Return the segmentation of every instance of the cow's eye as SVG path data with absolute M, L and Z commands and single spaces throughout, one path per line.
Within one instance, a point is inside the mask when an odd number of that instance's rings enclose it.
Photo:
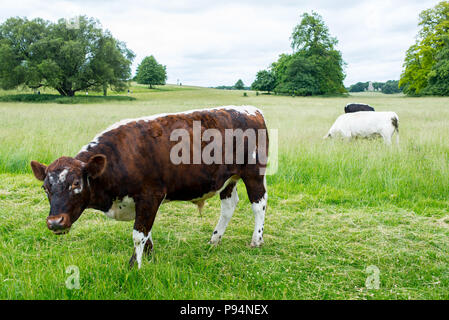
M 78 188 L 80 186 L 80 182 L 79 181 L 75 181 L 74 183 L 73 181 L 72 187 L 74 188 Z

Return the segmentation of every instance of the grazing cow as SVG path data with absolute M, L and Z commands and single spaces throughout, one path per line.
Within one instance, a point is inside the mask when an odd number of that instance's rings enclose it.
M 266 159 L 268 152 L 268 137 L 264 117 L 259 109 L 250 106 L 238 107 L 226 107 L 152 116 L 138 119 L 126 120 L 117 123 L 98 135 L 74 157 L 61 157 L 48 166 L 32 160 L 31 167 L 36 178 L 42 181 L 50 203 L 50 213 L 47 219 L 47 227 L 56 234 L 66 233 L 87 207 L 102 211 L 110 218 L 122 221 L 134 220 L 133 238 L 135 249 L 130 261 L 131 267 L 136 260 L 140 269 L 143 252 L 149 253 L 153 247 L 151 233 L 157 211 L 163 202 L 176 200 L 194 202 L 201 210 L 205 200 L 219 193 L 221 200 L 221 215 L 210 241 L 211 245 L 219 243 L 238 203 L 237 183 L 240 178 L 245 184 L 255 217 L 255 227 L 250 246 L 257 247 L 262 246 L 265 213 L 267 208 L 267 192 L 265 175 Z M 211 141 L 211 136 L 204 138 L 208 132 L 212 134 L 218 148 L 211 150 L 215 161 L 207 165 L 195 158 L 195 142 L 200 138 L 198 147 L 203 147 L 206 141 Z M 178 148 L 173 154 L 173 148 L 193 144 L 193 151 L 187 147 L 187 157 L 180 163 L 174 163 L 173 156 L 179 156 Z M 217 138 L 216 134 L 225 136 L 231 131 L 230 147 Z M 245 152 L 244 161 L 237 161 L 239 149 Z M 251 130 L 256 131 L 257 141 L 250 143 Z M 178 142 L 183 132 L 187 134 L 186 141 Z M 215 152 L 230 150 L 230 157 Z M 233 147 L 239 144 L 239 136 L 242 140 L 241 149 Z M 189 162 L 193 154 L 193 165 Z M 173 133 L 179 134 L 173 138 Z M 203 132 L 204 137 L 198 137 Z
M 344 108 L 345 113 L 352 113 L 364 111 L 373 111 L 374 113 L 375 109 L 374 108 L 366 104 L 356 103 L 351 103 L 346 105 L 345 110 Z
M 357 112 L 355 113 L 350 113 L 342 115 L 337 119 L 329 131 L 329 133 L 323 138 L 332 138 L 340 136 L 341 137 L 348 140 L 359 137 L 364 138 L 370 138 L 380 136 L 383 138 L 386 144 L 390 145 L 392 137 L 395 131 L 397 134 L 397 142 L 399 145 L 399 118 L 395 112 Z

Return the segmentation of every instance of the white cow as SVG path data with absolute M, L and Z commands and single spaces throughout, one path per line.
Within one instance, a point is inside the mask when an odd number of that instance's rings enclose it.
M 380 136 L 383 138 L 386 144 L 391 145 L 391 142 L 394 132 L 397 132 L 396 138 L 399 145 L 399 118 L 395 112 L 357 112 L 355 113 L 350 113 L 341 115 L 332 126 L 328 133 L 324 138 L 342 137 L 346 140 L 359 137 L 364 138 L 370 138 Z

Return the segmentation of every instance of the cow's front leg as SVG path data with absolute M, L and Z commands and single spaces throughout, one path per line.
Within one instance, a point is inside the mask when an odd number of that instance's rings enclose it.
M 137 260 L 138 268 L 140 269 L 142 262 L 142 257 L 144 253 L 149 253 L 153 247 L 153 243 L 151 233 L 152 227 L 159 207 L 163 200 L 164 196 L 158 196 L 152 195 L 147 197 L 143 196 L 136 197 L 136 216 L 133 233 L 134 253 L 129 262 L 131 268 Z

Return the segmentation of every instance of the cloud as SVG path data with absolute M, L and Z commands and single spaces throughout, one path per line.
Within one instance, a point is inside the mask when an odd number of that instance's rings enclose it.
M 147 55 L 153 54 L 159 62 L 167 65 L 168 82 L 175 83 L 178 79 L 185 84 L 208 86 L 233 85 L 240 77 L 248 86 L 253 81 L 257 71 L 268 67 L 282 53 L 291 52 L 289 38 L 302 13 L 314 10 L 322 15 L 329 27 L 332 35 L 338 37 L 339 47 L 347 64 L 347 85 L 360 81 L 382 81 L 399 78 L 406 50 L 415 41 L 419 12 L 437 4 L 439 0 L 351 0 L 341 1 L 323 0 L 309 1 L 283 0 L 274 2 L 270 0 L 184 1 L 151 1 L 137 0 L 132 2 L 97 0 L 58 1 L 52 0 L 23 0 L 25 1 L 3 3 L 0 15 L 0 22 L 12 16 L 40 17 L 54 21 L 60 18 L 68 18 L 82 14 L 98 18 L 105 29 L 109 29 L 116 38 L 126 42 L 128 47 L 137 54 L 133 69 Z

